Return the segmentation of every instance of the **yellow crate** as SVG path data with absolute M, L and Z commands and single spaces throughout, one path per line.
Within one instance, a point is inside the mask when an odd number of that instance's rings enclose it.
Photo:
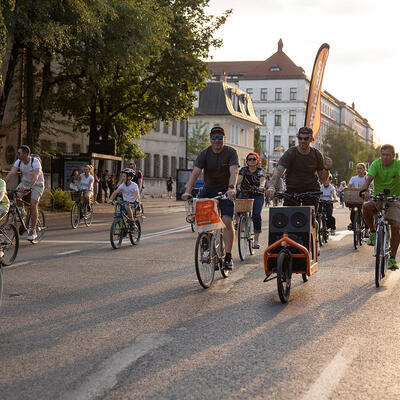
M 236 199 L 235 202 L 235 212 L 252 212 L 253 208 L 254 199 Z

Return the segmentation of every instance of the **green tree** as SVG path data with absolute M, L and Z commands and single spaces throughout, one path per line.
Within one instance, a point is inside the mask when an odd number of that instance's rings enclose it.
M 329 129 L 323 140 L 323 150 L 333 161 L 333 165 L 331 171 L 338 174 L 338 181 L 344 180 L 348 182 L 351 176 L 356 174 L 355 165 L 360 162 L 366 163 L 366 162 L 370 163 L 374 160 L 379 157 L 379 150 L 370 145 L 368 145 L 350 130 L 344 129 L 329 128 Z M 350 162 L 353 162 L 353 168 L 350 168 Z
M 193 156 L 197 156 L 202 150 L 206 148 L 210 145 L 208 129 L 208 124 L 204 122 L 196 121 L 195 125 L 194 125 L 192 130 L 189 135 L 187 149 L 188 154 Z

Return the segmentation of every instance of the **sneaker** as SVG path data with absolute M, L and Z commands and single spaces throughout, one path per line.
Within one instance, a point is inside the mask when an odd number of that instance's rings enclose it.
M 3 258 L 4 254 L 3 250 L 1 248 L 0 250 L 0 259 Z
M 351 222 L 347 227 L 348 230 L 351 231 L 353 230 L 353 225 Z
M 232 270 L 233 266 L 233 264 L 231 256 L 227 254 L 225 257 L 223 265 L 223 268 L 227 270 Z
M 335 236 L 335 229 L 331 229 L 331 234 L 330 232 L 331 236 Z
M 35 230 L 31 230 L 28 235 L 27 238 L 28 240 L 32 241 L 36 239 L 37 237 L 36 231 Z
M 376 232 L 370 232 L 370 233 L 367 243 L 369 246 L 373 246 L 375 245 L 376 237 Z
M 395 258 L 394 257 L 390 257 L 388 265 L 388 268 L 392 270 L 398 270 L 399 268 L 399 267 Z
M 255 249 L 259 249 L 260 247 L 259 242 L 258 241 L 254 241 L 253 246 L 251 246 Z

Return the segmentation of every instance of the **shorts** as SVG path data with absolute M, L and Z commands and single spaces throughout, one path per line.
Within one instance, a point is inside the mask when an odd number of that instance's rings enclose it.
M 398 222 L 400 222 L 400 203 L 398 202 L 389 202 L 388 204 L 388 208 L 386 212 L 385 216 L 387 220 L 392 220 Z M 379 204 L 380 202 L 371 201 L 366 204 L 371 203 L 375 206 L 376 210 L 380 209 Z
M 226 199 L 219 201 L 219 205 L 221 212 L 221 216 L 227 216 L 231 218 L 233 218 L 234 212 L 234 202 L 230 200 Z M 198 198 L 211 198 L 216 197 L 221 190 L 212 189 L 204 187 L 200 192 Z
M 0 209 L 0 221 L 6 216 L 8 211 L 6 211 L 2 209 Z
M 32 187 L 30 195 L 31 195 L 31 199 L 35 200 L 38 203 L 44 191 L 44 183 L 41 184 L 36 184 Z M 17 186 L 17 190 L 18 189 L 23 186 L 27 187 L 28 185 L 29 187 L 30 182 L 24 181 L 23 181 Z

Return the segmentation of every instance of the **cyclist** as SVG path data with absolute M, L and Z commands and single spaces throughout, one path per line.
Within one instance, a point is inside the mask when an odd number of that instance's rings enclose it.
M 365 182 L 366 180 L 366 173 L 367 175 L 366 167 L 364 163 L 358 163 L 356 167 L 357 171 L 357 175 L 354 176 L 350 178 L 349 184 L 348 188 L 361 188 Z M 350 215 L 350 223 L 348 226 L 348 230 L 353 230 L 353 224 L 352 222 L 354 218 L 354 207 L 350 207 L 351 212 Z
M 238 155 L 235 149 L 224 144 L 225 133 L 223 127 L 215 126 L 210 130 L 210 139 L 211 145 L 201 152 L 197 158 L 191 176 L 186 184 L 185 192 L 182 196 L 182 200 L 186 200 L 190 197 L 194 184 L 204 168 L 204 178 L 205 184 L 198 197 L 201 198 L 211 198 L 217 196 L 219 192 L 226 193 L 228 199 L 222 200 L 220 202 L 222 220 L 225 226 L 223 238 L 226 252 L 223 268 L 229 270 L 233 269 L 232 255 L 231 255 L 235 234 L 233 227 L 233 222 L 235 190 L 237 179 L 239 162 L 238 161 Z
M 84 191 L 84 204 L 87 204 L 87 207 L 88 211 L 91 211 L 91 201 L 93 198 L 93 194 L 94 178 L 92 174 L 90 173 L 91 171 L 91 167 L 90 165 L 86 165 L 83 169 L 83 173 L 80 174 L 80 190 Z
M 115 191 L 111 194 L 110 198 L 110 202 L 114 200 L 114 199 L 118 194 L 122 194 L 123 200 L 133 204 L 139 197 L 139 192 L 138 185 L 133 181 L 134 175 L 134 170 L 127 168 L 122 171 L 122 182 Z M 126 211 L 129 218 L 133 224 L 133 216 L 132 205 L 128 206 L 130 207 L 126 207 Z
M 327 181 L 332 163 L 332 160 L 328 157 L 323 157 L 321 153 L 315 148 L 311 147 L 313 140 L 313 132 L 311 128 L 307 127 L 303 127 L 299 129 L 297 136 L 298 140 L 298 146 L 289 148 L 282 156 L 278 162 L 278 164 L 274 171 L 268 191 L 269 198 L 273 200 L 275 193 L 275 189 L 286 170 L 286 192 L 290 194 L 299 194 L 311 191 L 320 192 L 320 186 L 318 180 L 323 183 Z M 312 205 L 317 209 L 319 199 L 313 198 L 303 200 L 303 205 Z M 296 202 L 285 198 L 283 206 L 297 206 Z
M 337 201 L 336 190 L 332 183 L 332 177 L 330 176 L 328 180 L 320 186 L 322 194 L 321 196 L 321 200 L 330 201 Z M 336 222 L 335 217 L 333 217 L 333 203 L 326 203 L 323 205 L 327 216 L 327 228 L 331 230 L 331 235 L 334 236 L 336 229 Z
M 344 200 L 344 189 L 347 188 L 346 181 L 341 181 L 340 185 L 338 189 L 338 193 L 340 201 L 340 205 L 343 206 Z
M 25 196 L 27 190 L 31 190 L 30 197 L 31 219 L 31 228 L 28 234 L 27 239 L 31 241 L 35 240 L 37 237 L 36 229 L 38 216 L 38 204 L 44 190 L 44 178 L 41 164 L 39 158 L 32 155 L 29 146 L 23 145 L 17 150 L 18 158 L 15 162 L 10 172 L 7 176 L 5 180 L 6 183 L 20 171 L 22 175 L 21 182 L 17 187 L 18 191 L 17 196 L 20 199 Z
M 377 213 L 377 206 L 375 202 L 369 201 L 370 195 L 368 188 L 372 181 L 374 181 L 374 186 L 373 193 L 376 194 L 383 192 L 385 188 L 390 190 L 390 195 L 400 196 L 400 160 L 395 158 L 395 149 L 393 145 L 386 144 L 381 147 L 381 157 L 371 164 L 365 181 L 361 188 L 362 191 L 365 190 L 363 194 L 365 202 L 363 206 L 362 212 L 364 219 L 370 230 L 368 245 L 375 246 L 376 232 L 374 221 L 374 217 Z M 396 259 L 397 252 L 400 241 L 400 204 L 397 202 L 389 202 L 386 217 L 391 227 L 390 246 L 390 257 L 388 267 L 393 270 L 399 269 Z
M 266 181 L 264 169 L 260 167 L 261 161 L 260 156 L 255 152 L 250 152 L 246 157 L 246 166 L 240 169 L 237 183 L 240 188 L 239 198 L 254 198 L 252 218 L 254 230 L 254 239 L 253 248 L 258 249 L 260 248 L 259 241 L 259 236 L 261 232 L 262 220 L 261 213 L 264 202 L 264 190 Z M 246 191 L 252 193 L 246 193 Z M 260 193 L 258 194 L 254 193 L 254 192 Z

